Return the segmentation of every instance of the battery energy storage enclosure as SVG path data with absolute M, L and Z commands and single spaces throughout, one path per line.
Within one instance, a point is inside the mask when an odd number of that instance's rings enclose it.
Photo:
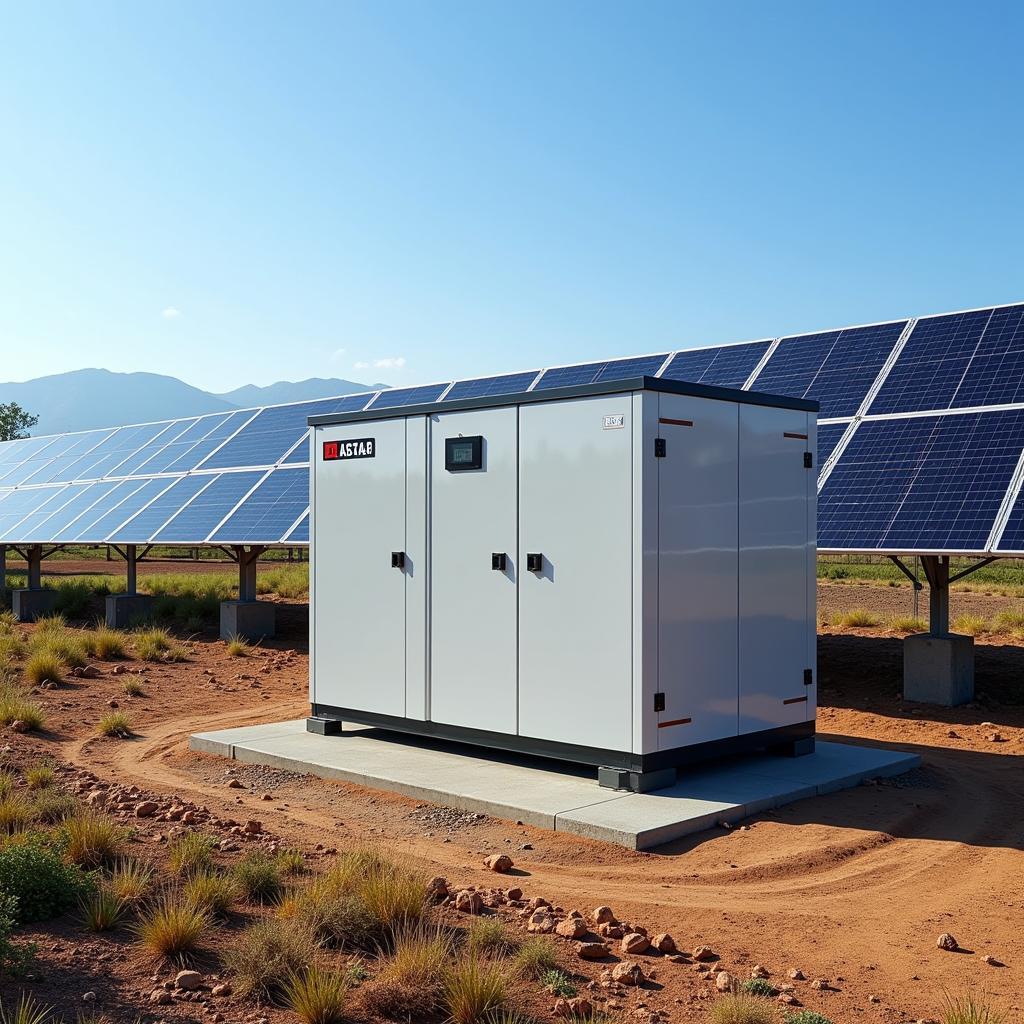
M 816 701 L 815 626 L 816 403 L 644 377 L 610 383 L 311 418 L 311 730 L 335 731 L 343 720 L 594 765 L 603 784 L 646 790 L 672 781 L 677 765 L 710 755 L 768 746 L 792 754 L 813 750 Z

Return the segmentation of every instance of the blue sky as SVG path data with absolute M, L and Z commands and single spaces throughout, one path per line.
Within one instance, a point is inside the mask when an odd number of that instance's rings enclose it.
M 211 391 L 317 375 L 401 384 L 735 340 L 1024 299 L 1024 71 L 1021 5 L 914 3 L 444 3 L 91 3 L 5 4 L 0 53 L 0 379 L 16 380 L 87 366 L 170 373 Z

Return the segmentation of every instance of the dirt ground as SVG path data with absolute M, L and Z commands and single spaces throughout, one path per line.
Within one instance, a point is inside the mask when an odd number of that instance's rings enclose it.
M 905 777 L 805 801 L 644 853 L 419 803 L 399 796 L 189 753 L 189 733 L 305 715 L 308 665 L 303 604 L 280 602 L 285 633 L 248 659 L 232 659 L 213 638 L 192 641 L 190 661 L 150 667 L 144 674 L 146 696 L 127 699 L 108 664 L 100 676 L 37 695 L 50 715 L 45 735 L 4 735 L 8 758 L 23 762 L 43 754 L 116 783 L 202 807 L 225 820 L 259 819 L 274 838 L 310 852 L 376 841 L 455 886 L 496 884 L 481 859 L 494 851 L 511 855 L 523 894 L 585 912 L 608 903 L 620 919 L 672 934 L 683 951 L 707 943 L 722 966 L 744 979 L 759 962 L 778 985 L 795 966 L 809 979 L 792 983 L 799 1001 L 841 1023 L 866 1021 L 890 1024 L 939 1018 L 944 992 L 988 992 L 1010 1013 L 1009 1021 L 1024 1020 L 1024 647 L 978 643 L 976 703 L 949 711 L 904 703 L 900 697 L 900 641 L 882 629 L 827 630 L 819 637 L 820 732 L 828 738 L 895 746 L 922 754 L 924 767 Z M 84 990 L 96 991 L 99 1008 L 134 1005 L 136 1016 L 145 1015 L 153 968 L 131 947 L 130 937 L 86 938 L 72 925 L 39 926 L 41 970 L 28 988 L 70 1007 Z M 603 1005 L 614 1018 L 645 1019 L 656 1009 L 673 1021 L 704 1021 L 715 987 L 694 964 L 640 956 L 655 980 Z M 909 614 L 910 592 L 886 587 L 821 586 L 822 607 L 867 607 L 884 615 Z M 99 739 L 94 730 L 112 699 L 130 713 L 138 735 L 130 740 Z M 197 1007 L 175 1004 L 145 1018 L 202 1019 Z M 253 1007 L 241 1003 L 223 1008 L 227 1023 L 254 1019 Z M 940 932 L 955 934 L 963 951 L 951 954 L 935 947 Z M 982 611 L 983 595 L 964 595 L 959 611 Z M 159 842 L 159 824 L 141 829 L 139 842 Z M 573 960 L 574 969 L 597 980 L 601 968 Z M 21 986 L 4 979 L 0 992 L 6 998 Z M 811 988 L 810 979 L 827 979 L 827 989 Z M 559 938 L 566 958 L 575 944 Z M 234 777 L 246 788 L 227 788 Z

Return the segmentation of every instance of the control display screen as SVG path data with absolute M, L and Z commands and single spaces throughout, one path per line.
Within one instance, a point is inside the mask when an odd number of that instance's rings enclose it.
M 482 469 L 483 436 L 445 438 L 445 469 L 452 472 Z

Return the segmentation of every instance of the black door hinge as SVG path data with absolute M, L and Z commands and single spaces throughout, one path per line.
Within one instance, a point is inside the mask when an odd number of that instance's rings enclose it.
M 667 454 L 667 446 L 665 438 L 655 438 L 654 443 L 654 454 L 656 458 L 664 458 Z
M 654 694 L 654 712 L 661 712 L 665 710 L 665 692 L 658 692 Z
M 806 450 L 803 454 L 803 462 L 804 468 L 809 469 L 813 467 L 813 454 Z
M 808 668 L 803 671 L 803 682 L 805 686 L 809 686 L 813 685 L 813 669 Z

